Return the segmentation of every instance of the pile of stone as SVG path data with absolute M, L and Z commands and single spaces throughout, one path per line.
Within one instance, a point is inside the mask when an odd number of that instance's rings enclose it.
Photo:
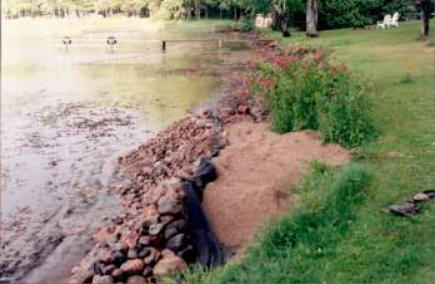
M 133 177 L 129 185 L 119 189 L 120 193 L 123 197 L 123 214 L 113 218 L 111 224 L 102 228 L 93 236 L 97 243 L 80 265 L 73 269 L 70 283 L 113 283 L 117 282 L 134 283 L 147 283 L 154 282 L 159 278 L 180 273 L 186 268 L 188 263 L 198 262 L 207 266 L 222 263 L 224 258 L 221 247 L 211 231 L 201 207 L 202 191 L 208 183 L 217 178 L 217 173 L 209 158 L 217 155 L 227 142 L 222 135 L 222 120 L 207 110 L 196 116 L 191 116 L 179 121 L 128 155 L 118 160 Z
M 79 266 L 73 269 L 73 274 L 70 283 L 112 283 L 116 282 L 131 283 L 138 283 L 153 282 L 155 278 L 180 272 L 186 268 L 186 262 L 196 256 L 186 234 L 186 218 L 183 208 L 184 190 L 180 181 L 174 180 L 160 185 L 153 190 L 155 195 L 150 196 L 150 200 L 140 208 L 135 208 L 135 213 L 131 212 L 113 221 L 118 224 L 101 228 L 95 235 L 97 244 Z

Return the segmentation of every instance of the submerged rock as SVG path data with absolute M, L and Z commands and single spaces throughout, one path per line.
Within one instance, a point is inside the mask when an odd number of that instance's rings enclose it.
M 95 275 L 92 281 L 92 284 L 109 284 L 114 283 L 114 279 L 110 276 L 107 275 L 103 276 Z

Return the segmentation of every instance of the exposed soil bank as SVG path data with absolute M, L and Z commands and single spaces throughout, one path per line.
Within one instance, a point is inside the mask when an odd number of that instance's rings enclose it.
M 315 132 L 295 132 L 281 135 L 271 132 L 268 123 L 255 123 L 247 121 L 239 123 L 226 125 L 224 137 L 228 139 L 229 144 L 213 162 L 216 166 L 219 178 L 208 186 L 204 193 L 204 209 L 219 240 L 233 251 L 245 248 L 250 242 L 260 226 L 270 218 L 276 218 L 287 212 L 297 200 L 297 196 L 290 193 L 290 187 L 297 184 L 310 163 L 317 160 L 336 166 L 343 165 L 349 158 L 348 151 L 337 145 L 330 144 L 326 145 L 322 143 Z

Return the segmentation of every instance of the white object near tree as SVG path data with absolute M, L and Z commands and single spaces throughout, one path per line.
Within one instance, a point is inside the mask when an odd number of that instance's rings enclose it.
M 257 14 L 255 20 L 255 26 L 261 28 L 267 28 L 272 26 L 273 20 L 271 15 L 269 14 L 265 16 L 266 15 L 261 14 Z
M 393 26 L 395 27 L 399 27 L 399 23 L 400 15 L 398 12 L 395 12 L 392 16 L 388 14 L 384 16 L 384 20 L 382 21 L 378 21 L 377 24 L 377 28 L 380 28 L 385 29 Z
M 391 20 L 390 25 L 391 26 L 399 27 L 399 22 L 400 14 L 397 12 L 395 12 Z
M 390 27 L 392 18 L 390 14 L 388 14 L 384 16 L 384 20 L 383 21 L 379 21 L 377 22 L 377 26 L 378 28 L 387 29 L 385 28 Z

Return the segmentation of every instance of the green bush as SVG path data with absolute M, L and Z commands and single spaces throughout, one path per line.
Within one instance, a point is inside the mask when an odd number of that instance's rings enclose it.
M 342 65 L 335 66 L 329 62 L 327 54 L 320 50 L 309 50 L 305 53 L 298 51 L 298 56 L 284 56 L 275 58 L 272 63 L 262 64 L 259 69 L 261 74 L 255 85 L 257 90 L 261 90 L 271 111 L 273 130 L 280 133 L 308 129 L 319 130 L 322 134 L 325 142 L 335 142 L 347 147 L 358 146 L 377 137 L 371 112 L 371 104 L 365 95 L 366 90 L 361 82 Z
M 243 20 L 239 25 L 240 30 L 246 32 L 253 31 L 255 30 L 255 26 L 253 22 L 250 20 Z
M 374 24 L 377 20 L 381 20 L 386 13 L 392 14 L 395 12 L 399 12 L 403 19 L 410 11 L 409 0 L 349 0 L 345 1 L 341 0 L 320 0 L 320 9 L 319 24 L 322 29 L 335 28 L 353 27 L 357 28 L 372 24 Z

